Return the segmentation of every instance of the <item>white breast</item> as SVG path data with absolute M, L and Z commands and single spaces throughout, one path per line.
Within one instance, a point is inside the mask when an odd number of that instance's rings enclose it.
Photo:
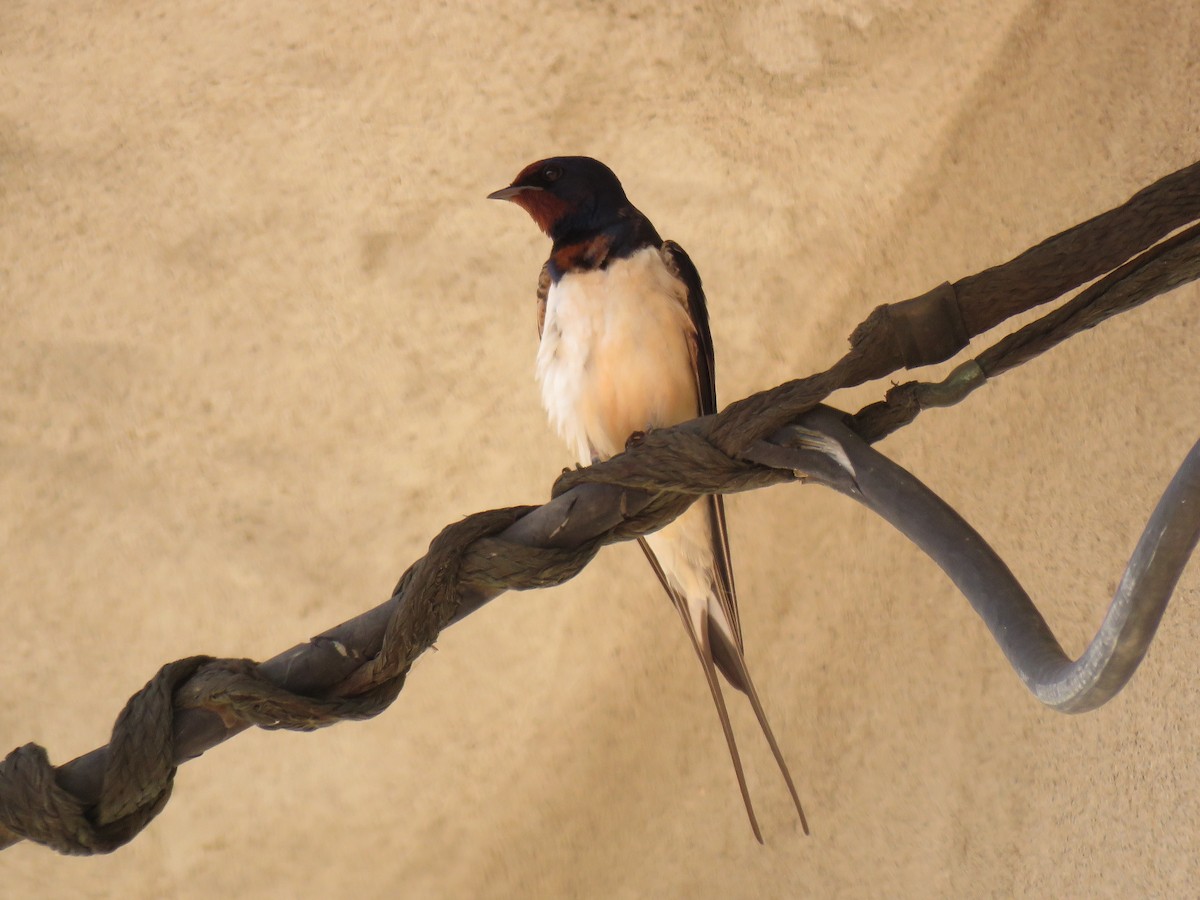
M 676 424 L 699 414 L 699 405 L 690 347 L 695 331 L 686 308 L 686 287 L 666 268 L 657 249 L 650 246 L 625 259 L 614 260 L 606 269 L 565 274 L 549 291 L 536 371 L 544 404 L 552 424 L 584 464 L 621 452 L 631 432 Z

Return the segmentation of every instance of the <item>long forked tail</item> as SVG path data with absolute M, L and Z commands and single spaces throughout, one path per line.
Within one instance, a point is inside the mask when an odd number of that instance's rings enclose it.
M 806 817 L 791 775 L 769 723 L 739 647 L 718 623 L 714 623 L 706 606 L 698 608 L 694 619 L 688 601 L 670 584 L 660 562 L 644 538 L 639 538 L 638 543 L 681 618 L 701 664 L 718 713 L 752 829 L 757 840 L 763 842 L 746 783 L 743 769 L 725 703 L 716 674 L 718 666 L 732 686 L 747 695 L 795 805 L 804 833 L 810 834 Z
M 639 538 L 638 543 L 678 612 L 700 661 L 718 713 L 750 824 L 755 837 L 760 844 L 764 842 L 753 807 L 728 713 L 716 674 L 709 642 L 709 632 L 707 616 L 701 617 L 701 627 L 697 628 L 689 613 L 686 600 L 671 587 L 659 561 L 644 538 Z
M 715 704 L 733 764 L 740 791 L 745 805 L 751 827 L 756 839 L 760 844 L 764 842 L 753 807 L 727 709 L 720 687 L 711 653 L 709 620 L 707 614 L 701 613 L 699 627 L 692 621 L 687 609 L 676 605 L 701 663 L 711 693 Z
M 749 699 L 758 721 L 793 800 L 798 814 L 803 831 L 807 836 L 810 832 L 806 817 L 791 775 L 769 723 L 741 651 L 727 639 L 719 628 L 709 629 L 714 650 L 719 646 L 718 654 L 724 657 L 722 661 L 736 669 L 738 681 L 730 679 L 732 683 L 746 694 Z

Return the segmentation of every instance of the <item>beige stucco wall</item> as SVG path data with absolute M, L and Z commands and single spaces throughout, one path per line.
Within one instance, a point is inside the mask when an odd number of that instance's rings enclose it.
M 547 245 L 518 210 L 482 199 L 532 158 L 564 152 L 595 154 L 617 169 L 634 201 L 692 254 L 708 285 L 722 403 L 829 364 L 869 309 L 992 265 L 1200 157 L 1200 7 L 1190 1 L 1061 3 L 807 0 L 790 4 L 484 3 L 115 2 L 68 5 L 9 0 L 0 12 L 0 749 L 35 739 L 60 763 L 103 742 L 119 705 L 166 660 L 196 653 L 265 658 L 376 603 L 442 525 L 473 510 L 541 500 L 568 456 L 544 423 L 533 381 L 533 287 Z M 446 634 L 384 717 L 311 735 L 249 733 L 181 769 L 173 803 L 135 843 L 107 858 L 72 860 L 27 844 L 0 854 L 0 894 L 6 897 L 735 897 L 1188 896 L 1198 892 L 1200 836 L 1200 567 L 1191 566 L 1143 670 L 1109 707 L 1076 719 L 1042 710 L 1021 687 L 978 620 L 939 572 L 885 525 L 819 489 L 779 488 L 729 502 L 748 656 L 813 822 L 805 840 L 744 703 L 734 713 L 768 845 L 753 843 L 706 690 L 683 634 L 635 548 L 612 548 L 569 586 L 503 598 Z M 1089 638 L 1157 495 L 1200 430 L 1200 292 L 1192 286 L 1103 326 L 881 445 L 958 507 L 1000 550 L 1074 653 Z M 878 395 L 874 388 L 834 399 L 849 407 Z

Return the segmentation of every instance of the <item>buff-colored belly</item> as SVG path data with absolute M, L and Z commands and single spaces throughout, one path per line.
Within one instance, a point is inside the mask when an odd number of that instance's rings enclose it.
M 550 289 L 536 369 L 544 404 L 552 424 L 584 464 L 621 452 L 631 432 L 665 426 L 695 417 L 700 412 L 691 352 L 694 329 L 687 312 L 684 286 L 666 268 L 656 248 L 647 248 L 602 270 L 566 274 Z

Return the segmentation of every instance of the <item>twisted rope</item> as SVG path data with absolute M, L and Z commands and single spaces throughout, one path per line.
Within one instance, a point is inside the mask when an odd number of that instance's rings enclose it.
M 1122 206 L 1045 241 L 1008 263 L 904 302 L 879 307 L 853 332 L 850 352 L 830 369 L 738 401 L 720 414 L 643 436 L 620 457 L 561 476 L 547 505 L 481 512 L 445 528 L 402 577 L 389 601 L 264 663 L 196 656 L 168 664 L 123 708 L 109 744 L 55 769 L 43 748 L 30 743 L 13 751 L 0 765 L 0 848 L 27 837 L 65 853 L 106 853 L 127 842 L 151 821 L 168 801 L 176 766 L 250 726 L 307 731 L 347 719 L 366 719 L 386 709 L 402 689 L 410 665 L 445 628 L 504 591 L 559 585 L 578 573 L 604 544 L 645 534 L 667 524 L 701 494 L 748 490 L 795 479 L 795 453 L 785 453 L 774 462 L 765 441 L 837 389 L 947 359 L 983 330 L 1111 271 L 1108 277 L 1041 322 L 1045 330 L 1036 340 L 1012 336 L 938 386 L 917 387 L 848 418 L 849 426 L 871 441 L 912 420 L 922 407 L 960 400 L 976 384 L 1117 313 L 1200 275 L 1200 245 L 1194 229 L 1145 252 L 1167 234 L 1200 218 L 1200 162 L 1152 184 Z M 825 472 L 829 461 L 816 460 L 812 472 Z

